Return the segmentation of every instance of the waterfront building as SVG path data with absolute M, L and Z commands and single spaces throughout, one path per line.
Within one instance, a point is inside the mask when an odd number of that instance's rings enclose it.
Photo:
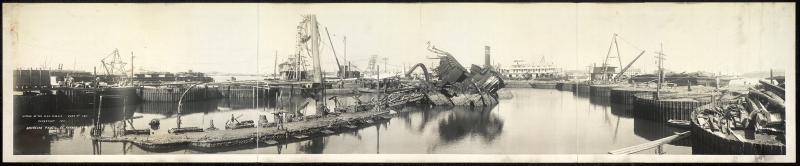
M 554 78 L 559 75 L 560 69 L 556 67 L 551 63 L 528 64 L 521 60 L 516 60 L 514 64 L 507 68 L 498 69 L 504 76 L 513 79 L 529 79 L 550 78 Z

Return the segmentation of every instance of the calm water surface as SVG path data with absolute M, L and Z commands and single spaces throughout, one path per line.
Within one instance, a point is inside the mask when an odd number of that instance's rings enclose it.
M 515 95 L 510 99 L 501 99 L 499 105 L 490 108 L 472 109 L 461 107 L 434 107 L 408 106 L 399 111 L 399 115 L 385 122 L 354 131 L 292 143 L 271 146 L 259 145 L 221 149 L 211 152 L 183 149 L 155 152 L 146 151 L 128 143 L 105 143 L 93 144 L 89 136 L 90 122 L 79 123 L 72 129 L 57 131 L 51 134 L 20 134 L 14 138 L 29 140 L 21 143 L 15 142 L 15 153 L 22 154 L 159 154 L 166 153 L 179 154 L 202 153 L 265 154 L 330 153 L 395 154 L 460 154 L 464 153 L 489 154 L 605 154 L 609 151 L 639 144 L 665 137 L 684 130 L 645 120 L 633 118 L 635 111 L 626 105 L 610 104 L 607 98 L 594 98 L 582 93 L 544 89 L 503 89 Z M 185 104 L 181 118 L 184 126 L 209 127 L 211 123 L 218 128 L 224 128 L 225 121 L 235 115 L 240 120 L 257 120 L 258 115 L 266 115 L 277 110 L 288 110 L 312 115 L 314 111 L 302 107 L 308 99 L 297 98 L 292 100 L 292 104 L 275 107 L 275 102 L 259 103 L 261 107 L 254 109 L 255 103 L 245 101 L 215 100 Z M 168 103 L 145 103 L 127 108 L 132 111 L 126 117 L 138 117 L 132 121 L 135 129 L 148 128 L 149 119 L 160 119 L 161 129 L 154 131 L 161 134 L 176 126 L 177 105 Z M 666 154 L 692 154 L 689 139 L 664 146 Z M 121 125 L 111 114 L 105 125 L 104 135 L 112 135 L 114 125 Z M 639 152 L 643 154 L 654 154 L 653 149 Z

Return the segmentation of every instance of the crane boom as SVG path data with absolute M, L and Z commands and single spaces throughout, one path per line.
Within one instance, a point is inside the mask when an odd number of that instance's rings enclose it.
M 446 56 L 451 55 L 450 53 L 436 48 L 436 47 L 431 45 L 430 42 L 427 42 L 427 46 L 428 45 L 426 49 L 431 52 L 437 54 Z
M 335 49 L 334 47 L 328 30 L 327 27 L 325 27 L 326 33 L 328 37 L 330 45 L 331 45 L 332 51 L 337 64 L 337 69 L 338 69 L 337 73 L 343 74 L 342 71 L 342 64 L 341 66 L 338 59 L 338 55 L 337 57 Z
M 620 71 L 620 73 L 616 75 L 613 79 L 617 79 L 618 78 L 626 72 L 626 70 L 630 68 L 634 62 L 638 60 L 645 52 L 644 50 L 624 68 Z

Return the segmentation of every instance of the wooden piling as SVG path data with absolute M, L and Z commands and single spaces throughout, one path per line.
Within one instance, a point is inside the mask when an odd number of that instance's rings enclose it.
M 690 112 L 699 106 L 710 103 L 711 102 L 706 101 L 686 101 L 682 100 L 678 101 L 674 100 L 653 100 L 651 93 L 637 93 L 633 95 L 634 97 L 633 104 L 634 106 L 635 114 L 640 117 L 659 122 L 666 122 L 670 120 L 688 120 Z

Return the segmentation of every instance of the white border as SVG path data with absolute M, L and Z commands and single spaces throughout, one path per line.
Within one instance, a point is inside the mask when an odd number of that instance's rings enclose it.
M 322 162 L 499 162 L 532 163 L 545 162 L 549 163 L 600 162 L 604 163 L 611 162 L 617 163 L 621 162 L 652 163 L 675 162 L 796 162 L 796 102 L 796 72 L 795 56 L 788 59 L 793 62 L 788 68 L 786 89 L 788 90 L 786 103 L 787 111 L 786 135 L 787 140 L 786 144 L 787 154 L 771 156 L 739 155 L 633 155 L 621 156 L 598 154 L 600 155 L 495 155 L 473 154 L 328 154 L 282 154 L 278 155 L 272 154 L 202 154 L 180 155 L 165 154 L 147 155 L 13 155 L 12 130 L 3 130 L 3 162 L 274 162 L 289 163 Z M 12 98 L 13 94 L 12 83 L 12 71 L 15 65 L 11 62 L 10 55 L 14 55 L 14 50 L 10 49 L 6 24 L 9 10 L 5 10 L 7 4 L 3 3 L 3 10 L 3 71 L 3 129 L 10 128 L 13 124 Z

